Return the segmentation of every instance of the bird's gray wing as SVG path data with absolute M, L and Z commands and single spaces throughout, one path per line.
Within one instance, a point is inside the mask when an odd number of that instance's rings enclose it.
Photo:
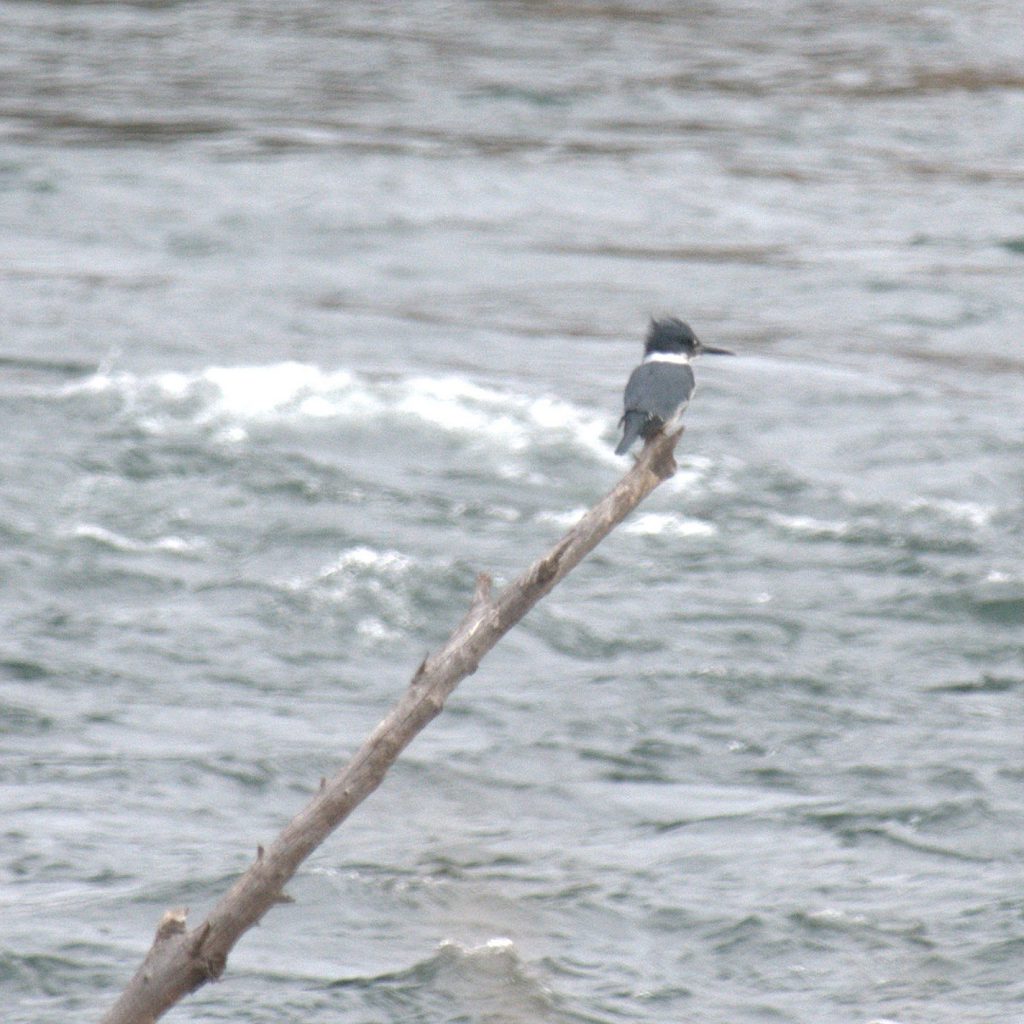
M 673 419 L 689 400 L 695 386 L 693 371 L 689 365 L 664 362 L 643 363 L 634 370 L 629 379 L 624 394 L 624 412 L 641 411 L 664 422 Z

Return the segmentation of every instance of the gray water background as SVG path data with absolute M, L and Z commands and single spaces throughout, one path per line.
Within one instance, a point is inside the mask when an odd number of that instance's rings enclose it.
M 611 455 L 622 388 L 650 313 L 676 313 L 740 358 L 701 362 L 677 474 L 490 655 L 364 806 L 304 866 L 283 906 L 238 945 L 223 982 L 203 990 L 167 1018 L 206 1022 L 601 1022 L 999 1024 L 1024 1021 L 1022 698 L 1024 694 L 1024 46 L 1019 3 L 576 3 L 0 3 L 0 972 L 5 1022 L 95 1021 L 136 968 L 166 907 L 187 905 L 195 922 L 392 705 L 419 661 L 459 620 L 479 569 L 508 581 L 629 465 Z

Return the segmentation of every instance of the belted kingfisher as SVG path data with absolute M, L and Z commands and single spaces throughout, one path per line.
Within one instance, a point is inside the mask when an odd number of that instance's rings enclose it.
M 617 455 L 624 454 L 640 436 L 646 441 L 662 430 L 671 430 L 676 427 L 695 388 L 695 379 L 690 364 L 692 358 L 703 353 L 733 355 L 729 350 L 705 345 L 697 339 L 689 325 L 674 317 L 659 320 L 652 319 L 648 330 L 642 363 L 632 372 L 624 392 L 624 413 L 619 425 L 623 428 L 623 436 L 615 451 Z

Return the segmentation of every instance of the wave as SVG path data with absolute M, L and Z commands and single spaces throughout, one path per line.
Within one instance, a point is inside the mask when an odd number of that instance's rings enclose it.
M 372 378 L 341 369 L 325 370 L 310 364 L 291 361 L 259 366 L 211 366 L 191 373 L 169 371 L 147 375 L 105 369 L 63 388 L 65 396 L 101 396 L 118 404 L 118 412 L 148 432 L 157 434 L 191 428 L 211 431 L 218 440 L 235 443 L 245 441 L 254 425 L 293 424 L 329 419 L 352 422 L 401 421 L 453 435 L 496 444 L 516 453 L 537 445 L 568 443 L 607 463 L 618 464 L 610 445 L 614 415 L 589 411 L 551 396 L 533 397 L 484 386 L 457 375 Z
M 574 526 L 586 515 L 587 509 L 582 507 L 578 507 L 568 510 L 559 512 L 551 511 L 543 511 L 536 514 L 534 521 L 540 524 L 553 526 L 567 530 Z
M 367 570 L 386 576 L 400 576 L 413 565 L 412 560 L 407 556 L 394 550 L 380 551 L 361 545 L 343 551 L 336 559 L 317 574 L 318 581 L 328 581 L 337 579 L 346 580 L 359 570 Z
M 420 559 L 393 549 L 375 549 L 363 543 L 346 549 L 313 574 L 289 579 L 279 584 L 283 590 L 295 597 L 332 608 L 354 622 L 355 634 L 370 644 L 392 642 L 431 622 L 435 613 L 450 606 L 451 600 L 463 600 L 471 590 L 473 572 L 460 564 Z
M 961 617 L 965 614 L 990 625 L 1007 627 L 1024 625 L 1024 577 L 1000 571 L 991 571 L 981 581 L 971 581 L 932 594 L 932 602 L 946 613 Z
M 707 537 L 715 535 L 718 531 L 715 525 L 701 520 L 660 513 L 645 513 L 626 523 L 623 527 L 624 532 L 645 536 Z
M 330 985 L 336 991 L 373 989 L 378 1000 L 408 1011 L 407 999 L 414 994 L 417 1008 L 430 1008 L 434 1019 L 450 1019 L 450 1007 L 456 1005 L 467 1014 L 465 1018 L 491 1021 L 495 1024 L 511 1024 L 515 1021 L 583 1020 L 563 1005 L 561 1000 L 534 976 L 509 938 L 496 937 L 473 947 L 453 940 L 443 940 L 432 955 L 408 968 L 379 975 L 340 979 Z
M 152 552 L 168 552 L 178 554 L 188 554 L 201 550 L 203 544 L 200 540 L 184 538 L 172 535 L 159 537 L 146 541 L 133 539 L 101 526 L 89 523 L 80 523 L 68 532 L 71 537 L 91 541 L 103 546 L 120 551 L 133 553 Z
M 905 508 L 908 513 L 922 512 L 955 524 L 961 524 L 980 530 L 990 524 L 996 511 L 995 507 L 969 501 L 946 499 L 932 499 L 918 498 L 906 503 Z
M 904 501 L 866 503 L 848 498 L 835 497 L 830 503 L 830 515 L 815 515 L 797 511 L 783 512 L 768 510 L 763 513 L 765 522 L 780 532 L 808 541 L 831 541 L 854 545 L 871 545 L 919 551 L 956 551 L 972 549 L 997 516 L 998 508 L 972 501 L 919 497 Z
M 687 537 L 714 536 L 719 529 L 713 524 L 697 519 L 662 513 L 644 513 L 626 521 L 621 528 L 623 532 L 641 536 L 668 536 Z M 580 506 L 563 512 L 543 511 L 536 514 L 534 521 L 539 524 L 550 525 L 565 529 L 575 526 L 588 511 Z

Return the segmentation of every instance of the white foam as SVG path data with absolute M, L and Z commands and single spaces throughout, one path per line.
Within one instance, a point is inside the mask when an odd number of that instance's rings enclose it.
M 73 528 L 70 535 L 76 538 L 88 539 L 120 551 L 136 553 L 156 551 L 163 551 L 181 554 L 191 553 L 202 547 L 202 542 L 195 540 L 190 540 L 172 535 L 156 538 L 150 541 L 141 541 L 123 535 L 96 524 L 82 523 Z
M 849 531 L 849 524 L 843 521 L 818 519 L 810 516 L 800 515 L 790 515 L 774 513 L 769 516 L 769 520 L 775 525 L 792 532 L 811 536 L 836 539 L 846 536 Z
M 497 505 L 490 505 L 485 508 L 485 513 L 492 518 L 509 523 L 519 521 L 522 517 L 522 512 L 514 507 Z
M 670 493 L 695 493 L 708 486 L 708 481 L 715 464 L 710 458 L 688 452 L 680 452 L 677 456 L 679 460 L 678 467 L 674 475 L 665 482 L 664 489 Z M 721 489 L 724 482 L 720 479 L 716 484 L 716 489 Z
M 807 919 L 813 923 L 828 927 L 845 928 L 859 928 L 865 926 L 869 923 L 867 918 L 860 914 L 852 914 L 837 908 L 824 908 L 818 911 L 812 911 L 807 914 Z
M 127 408 L 154 417 L 184 413 L 200 424 L 226 420 L 245 422 L 284 416 L 308 416 L 339 415 L 352 409 L 351 393 L 356 388 L 353 376 L 345 370 L 326 372 L 312 365 L 289 361 L 261 366 L 210 366 L 194 373 L 167 371 L 149 375 L 138 375 L 127 372 L 99 372 L 66 388 L 65 394 L 114 392 L 122 398 Z
M 921 498 L 911 502 L 905 507 L 910 511 L 934 511 L 951 521 L 968 525 L 980 530 L 989 524 L 996 510 L 993 506 L 987 506 L 975 502 L 946 499 L 930 500 Z
M 180 400 L 186 397 L 190 384 L 190 378 L 181 372 L 167 372 L 157 375 L 154 379 L 155 386 L 171 399 Z
M 1014 577 L 1010 574 L 999 570 L 991 570 L 985 577 L 984 582 L 998 584 L 1009 583 L 1014 581 Z
M 400 638 L 401 634 L 397 631 L 389 627 L 379 619 L 375 617 L 367 617 L 362 619 L 357 623 L 356 632 L 363 638 L 372 642 L 392 642 Z
M 508 415 L 502 415 L 476 408 L 471 405 L 434 394 L 429 390 L 408 393 L 397 405 L 398 412 L 435 426 L 447 432 L 487 438 L 499 441 L 513 451 L 521 451 L 528 446 L 530 438 L 525 424 Z
M 569 528 L 577 524 L 588 511 L 584 508 L 577 508 L 561 512 L 546 511 L 538 513 L 534 518 L 536 523 L 548 524 L 563 528 Z
M 420 377 L 410 378 L 399 385 L 398 412 L 413 416 L 447 431 L 496 441 L 510 451 L 521 452 L 533 444 L 564 440 L 574 443 L 601 459 L 616 462 L 604 434 L 608 418 L 588 413 L 578 407 L 550 396 L 535 398 L 484 387 L 454 375 L 436 378 Z
M 321 395 L 312 395 L 302 400 L 297 409 L 301 415 L 313 418 L 328 418 L 336 415 L 336 405 Z
M 146 375 L 104 370 L 66 387 L 64 394 L 110 394 L 122 399 L 123 411 L 149 432 L 160 433 L 192 427 L 209 428 L 217 440 L 235 444 L 246 439 L 251 424 L 337 419 L 371 421 L 377 418 L 400 417 L 429 425 L 444 432 L 495 445 L 517 455 L 532 446 L 567 442 L 610 464 L 618 464 L 607 436 L 611 416 L 605 412 L 591 412 L 551 396 L 533 397 L 484 386 L 457 375 L 425 376 L 378 380 L 361 377 L 343 369 L 328 371 L 311 364 L 288 361 L 260 366 L 211 366 L 189 374 L 175 370 Z
M 285 589 L 347 608 L 357 616 L 354 629 L 357 635 L 370 643 L 390 642 L 397 638 L 396 626 L 404 628 L 411 624 L 412 614 L 403 579 L 417 564 L 413 558 L 398 551 L 389 549 L 376 549 L 366 545 L 358 545 L 341 551 L 337 557 L 313 575 L 294 578 L 280 583 Z
M 244 441 L 248 438 L 248 432 L 243 428 L 237 425 L 233 425 L 222 428 L 214 434 L 214 439 L 219 442 L 228 445 L 237 445 Z
M 679 517 L 671 514 L 645 513 L 627 522 L 622 529 L 631 534 L 648 536 L 667 535 L 686 537 L 713 536 L 718 532 L 717 526 L 698 519 Z
M 400 552 L 393 550 L 380 551 L 361 545 L 344 550 L 335 560 L 317 574 L 318 579 L 325 580 L 341 575 L 370 572 L 393 576 L 401 575 L 413 565 L 412 560 Z
M 62 394 L 89 393 L 101 393 L 118 388 L 118 379 L 131 375 L 119 374 L 113 374 L 108 371 L 100 370 L 90 376 L 66 385 L 62 390 Z
M 473 946 L 468 946 L 455 940 L 449 939 L 442 940 L 438 947 L 439 951 L 453 953 L 461 957 L 489 957 L 497 955 L 506 956 L 510 954 L 515 954 L 516 948 L 513 940 L 506 937 L 499 936 L 490 939 L 481 945 Z
M 339 399 L 352 389 L 352 375 L 345 371 L 327 373 L 312 365 L 295 362 L 286 362 L 268 366 L 236 367 L 210 367 L 201 372 L 198 379 L 216 388 L 216 396 L 211 404 L 211 410 L 215 415 L 246 420 L 256 420 L 285 414 L 310 415 L 302 409 L 312 399 L 319 399 L 313 406 L 316 415 L 322 415 L 325 404 L 337 414 Z M 327 396 L 334 396 L 334 402 L 329 402 Z

